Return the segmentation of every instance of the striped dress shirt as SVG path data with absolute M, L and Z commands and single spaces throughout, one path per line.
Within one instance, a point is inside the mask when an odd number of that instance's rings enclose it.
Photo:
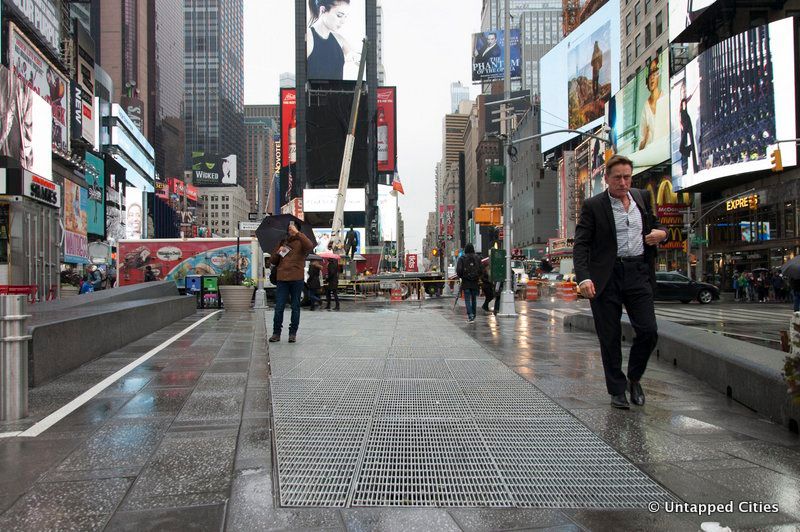
M 617 240 L 617 257 L 629 257 L 640 256 L 644 255 L 643 224 L 641 213 L 638 208 L 629 191 L 628 193 L 629 203 L 628 209 L 626 210 L 621 200 L 614 197 L 609 194 L 613 213 Z

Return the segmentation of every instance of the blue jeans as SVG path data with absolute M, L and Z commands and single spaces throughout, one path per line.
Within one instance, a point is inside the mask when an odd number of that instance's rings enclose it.
M 289 329 L 289 335 L 295 335 L 299 327 L 300 317 L 300 306 L 304 283 L 303 279 L 295 281 L 278 281 L 276 291 L 276 304 L 274 313 L 273 328 L 273 335 L 281 335 L 284 317 L 284 309 L 290 296 L 291 298 L 291 317 Z
M 476 310 L 478 293 L 478 289 L 463 289 L 463 290 L 468 318 L 474 319 L 476 315 Z
M 793 292 L 794 298 L 793 307 L 793 311 L 796 312 L 800 311 L 800 291 L 795 291 Z

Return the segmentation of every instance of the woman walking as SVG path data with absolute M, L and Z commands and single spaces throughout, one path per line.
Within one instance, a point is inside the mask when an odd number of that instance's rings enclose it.
M 331 296 L 333 296 L 335 303 L 334 311 L 340 311 L 340 305 L 338 293 L 338 280 L 339 276 L 338 261 L 333 259 L 329 259 L 327 267 L 326 280 L 326 310 L 331 310 Z
M 321 274 L 322 266 L 319 260 L 312 260 L 309 265 L 308 270 L 308 276 L 306 282 L 310 303 L 310 310 L 314 311 L 316 306 L 321 307 L 322 304 L 319 296 L 319 292 L 321 288 Z

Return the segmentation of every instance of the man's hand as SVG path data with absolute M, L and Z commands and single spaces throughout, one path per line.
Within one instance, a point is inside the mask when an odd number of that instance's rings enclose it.
M 595 294 L 595 287 L 592 280 L 585 280 L 579 284 L 578 288 L 581 294 L 585 298 L 590 299 L 594 298 Z
M 653 229 L 649 234 L 645 236 L 645 243 L 649 245 L 653 246 L 657 245 L 666 239 L 667 235 L 665 231 L 658 229 Z
M 288 232 L 289 236 L 296 236 L 299 231 L 298 230 L 294 223 L 290 223 L 288 227 Z

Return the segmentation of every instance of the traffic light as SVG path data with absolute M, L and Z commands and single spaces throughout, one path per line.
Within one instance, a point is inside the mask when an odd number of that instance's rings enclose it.
M 438 256 L 439 252 L 438 248 L 433 248 L 432 250 L 432 254 L 434 257 Z
M 783 170 L 781 153 L 779 148 L 774 148 L 776 149 L 772 152 L 771 159 L 772 172 L 779 172 Z

